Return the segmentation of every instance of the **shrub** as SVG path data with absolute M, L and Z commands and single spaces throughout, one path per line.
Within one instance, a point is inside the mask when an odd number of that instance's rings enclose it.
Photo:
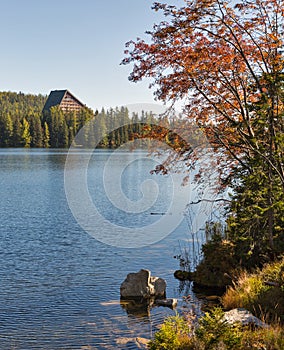
M 176 314 L 175 316 L 171 316 L 166 318 L 159 331 L 156 332 L 153 340 L 151 340 L 148 346 L 150 350 L 169 350 L 182 349 L 186 349 L 187 344 L 191 341 L 189 339 L 189 335 L 191 328 L 187 321 L 180 315 Z
M 203 255 L 203 259 L 197 267 L 193 277 L 194 281 L 198 284 L 210 287 L 223 287 L 229 284 L 231 284 L 231 280 L 228 276 L 236 265 L 236 262 L 234 254 L 234 244 L 231 242 L 226 240 L 219 234 L 214 234 L 210 240 L 202 246 Z
M 202 344 L 205 350 L 218 349 L 222 343 L 224 348 L 225 349 L 235 349 L 240 343 L 241 335 L 239 327 L 234 327 L 229 324 L 224 318 L 224 311 L 220 308 L 215 308 L 210 312 L 206 312 L 204 316 L 200 319 L 198 328 L 197 328 L 195 333 L 197 338 Z

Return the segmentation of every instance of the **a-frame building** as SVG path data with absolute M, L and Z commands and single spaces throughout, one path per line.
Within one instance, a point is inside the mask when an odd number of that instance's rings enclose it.
M 52 106 L 58 106 L 64 111 L 78 111 L 82 108 L 87 106 L 82 103 L 82 102 L 67 90 L 55 90 L 51 91 L 42 111 L 44 112 L 48 112 Z

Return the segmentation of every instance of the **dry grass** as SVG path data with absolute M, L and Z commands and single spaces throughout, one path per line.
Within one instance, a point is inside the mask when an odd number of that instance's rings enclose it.
M 284 321 L 284 258 L 282 261 L 266 265 L 262 270 L 257 270 L 254 274 L 249 274 L 246 272 L 242 272 L 239 276 L 237 281 L 233 286 L 228 288 L 221 301 L 225 309 L 229 310 L 238 307 L 243 307 L 254 313 L 259 317 L 265 318 L 270 321 L 273 320 L 277 320 Z M 267 282 L 272 282 L 276 285 L 267 285 Z
M 226 310 L 232 309 L 237 307 L 241 307 L 248 308 L 252 303 L 254 304 L 259 294 L 263 292 L 267 289 L 259 275 L 260 274 L 255 274 L 251 275 L 246 272 L 242 272 L 239 276 L 237 282 L 234 283 L 234 285 L 229 287 L 224 295 L 221 299 L 221 301 Z
M 284 330 L 279 325 L 273 327 L 257 330 L 252 332 L 247 330 L 243 332 L 242 341 L 240 346 L 240 350 L 249 350 L 253 349 L 258 350 L 262 349 L 265 350 L 284 350 Z

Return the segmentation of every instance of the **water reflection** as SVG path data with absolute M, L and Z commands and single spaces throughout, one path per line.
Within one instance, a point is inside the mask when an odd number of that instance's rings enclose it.
M 146 321 L 150 322 L 151 312 L 154 302 L 155 301 L 151 299 L 145 300 L 133 299 L 131 300 L 122 300 L 121 299 L 120 304 L 122 308 L 127 314 L 136 317 L 139 323 L 141 320 L 146 323 Z

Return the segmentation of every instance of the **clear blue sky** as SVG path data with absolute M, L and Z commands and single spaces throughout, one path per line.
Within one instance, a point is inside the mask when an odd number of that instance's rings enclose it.
M 105 107 L 124 105 L 135 103 L 154 103 L 153 91 L 148 88 L 149 80 L 137 84 L 128 81 L 128 76 L 131 70 L 131 65 L 121 67 L 120 63 L 124 56 L 125 42 L 138 37 L 145 37 L 145 31 L 151 29 L 154 23 L 158 23 L 161 19 L 161 15 L 151 10 L 152 1 L 144 0 L 1 0 L 0 20 L 1 73 L 0 82 L 0 91 L 12 91 L 39 94 L 46 94 L 55 89 L 68 89 L 86 104 L 93 109 Z

